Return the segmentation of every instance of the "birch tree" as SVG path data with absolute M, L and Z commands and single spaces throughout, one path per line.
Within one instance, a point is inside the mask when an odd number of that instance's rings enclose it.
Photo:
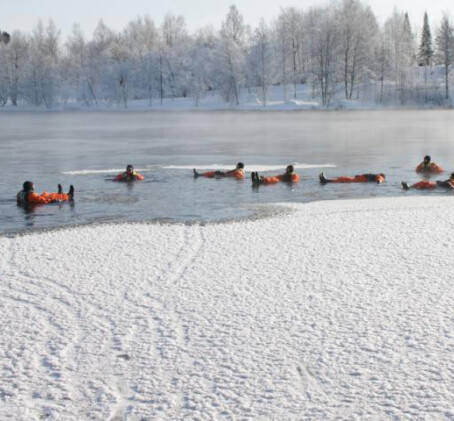
M 245 54 L 247 30 L 242 17 L 235 6 L 232 5 L 222 25 L 217 51 L 219 60 L 218 65 L 220 84 L 221 90 L 226 101 L 239 105 L 240 90 L 245 78 Z
M 453 62 L 454 58 L 454 27 L 447 14 L 444 14 L 442 18 L 440 26 L 436 33 L 436 41 L 437 57 L 440 63 L 444 64 L 445 84 L 445 98 L 449 100 L 449 80 L 450 68 Z

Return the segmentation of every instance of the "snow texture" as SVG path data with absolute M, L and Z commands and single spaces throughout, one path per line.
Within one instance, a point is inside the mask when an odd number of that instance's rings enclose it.
M 0 239 L 0 419 L 122 420 L 181 419 L 308 419 L 321 420 L 348 419 L 453 419 L 454 381 L 453 264 L 453 198 L 411 198 L 321 202 L 291 206 L 292 211 L 273 218 L 224 224 L 191 225 L 130 224 L 95 226 Z

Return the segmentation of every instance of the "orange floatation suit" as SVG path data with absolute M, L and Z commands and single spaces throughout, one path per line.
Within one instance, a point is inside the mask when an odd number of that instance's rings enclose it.
M 362 175 L 357 175 L 353 177 L 340 177 L 333 179 L 330 180 L 330 182 L 335 183 L 357 183 L 374 182 L 381 183 L 385 181 L 384 177 L 380 175 L 368 174 L 360 174 Z
M 144 180 L 144 176 L 134 171 L 130 176 L 128 173 L 129 172 L 124 172 L 117 175 L 115 178 L 116 181 L 139 181 Z
M 442 167 L 435 163 L 430 162 L 427 166 L 424 162 L 421 162 L 416 168 L 416 172 L 421 173 L 441 173 L 445 171 Z
M 428 189 L 433 189 L 437 188 L 437 184 L 435 182 L 427 181 L 421 181 L 412 185 L 411 187 L 415 189 L 419 189 L 423 190 Z
M 17 200 L 18 204 L 47 204 L 56 202 L 67 201 L 72 200 L 68 194 L 60 193 L 54 193 L 44 192 L 40 195 L 32 191 L 30 192 L 21 191 L 17 195 Z
M 285 182 L 296 183 L 300 181 L 300 177 L 297 173 L 293 173 L 291 174 L 285 174 L 274 176 L 263 177 L 262 180 L 263 184 L 267 185 L 271 184 L 275 184 L 281 182 Z
M 219 176 L 236 178 L 237 179 L 244 179 L 245 177 L 245 173 L 243 169 L 234 169 L 236 170 L 229 171 L 221 174 L 217 171 L 211 171 L 199 174 L 201 176 L 208 178 L 215 178 Z
M 439 186 L 440 185 L 435 182 L 425 180 L 412 184 L 411 188 L 423 190 L 432 189 L 439 187 Z M 449 183 L 454 189 L 454 179 L 450 179 L 445 181 L 445 183 Z M 443 186 L 443 185 L 440 187 L 449 187 L 447 186 Z

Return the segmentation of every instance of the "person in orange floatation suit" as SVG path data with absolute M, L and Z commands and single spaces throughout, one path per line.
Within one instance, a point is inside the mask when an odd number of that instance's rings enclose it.
M 437 164 L 433 162 L 431 162 L 431 157 L 427 155 L 424 158 L 423 162 L 420 163 L 416 168 L 416 172 L 421 173 L 440 173 L 445 172 L 443 168 Z
M 200 176 L 208 178 L 217 178 L 230 177 L 238 179 L 244 179 L 245 177 L 244 165 L 242 162 L 238 162 L 234 170 L 224 172 L 222 171 L 210 171 L 202 173 L 197 172 L 195 168 L 194 170 L 193 168 L 194 178 L 196 178 Z
M 68 201 L 72 201 L 74 197 L 74 187 L 71 185 L 68 193 L 66 194 L 62 192 L 62 187 L 59 183 L 58 188 L 58 193 L 53 193 L 45 192 L 41 194 L 35 193 L 34 188 L 34 184 L 30 181 L 25 181 L 23 184 L 23 190 L 17 193 L 17 202 L 19 205 L 38 204 L 47 204 L 57 202 Z
M 284 174 L 273 176 L 259 176 L 258 172 L 252 172 L 251 177 L 253 185 L 266 185 L 280 183 L 278 182 L 296 183 L 300 181 L 299 175 L 295 173 L 293 165 L 288 165 Z
M 439 180 L 435 182 L 424 180 L 416 183 L 410 186 L 407 182 L 402 182 L 402 187 L 406 190 L 412 189 L 425 190 L 429 190 L 434 189 L 438 187 L 449 189 L 454 189 L 454 173 L 452 173 L 449 179 L 443 181 Z
M 119 174 L 115 177 L 114 181 L 139 181 L 144 180 L 144 176 L 139 173 L 135 172 L 133 166 L 131 165 L 127 165 L 126 170 L 125 172 Z
M 334 183 L 359 183 L 374 182 L 379 184 L 384 182 L 386 178 L 383 173 L 377 174 L 371 174 L 369 173 L 357 175 L 353 177 L 339 177 L 332 179 L 327 179 L 323 172 L 319 176 L 320 182 L 321 184 Z

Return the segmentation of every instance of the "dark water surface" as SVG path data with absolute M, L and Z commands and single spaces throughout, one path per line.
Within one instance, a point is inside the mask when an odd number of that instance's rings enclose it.
M 421 179 L 413 170 L 425 154 L 429 154 L 448 171 L 454 170 L 454 111 L 426 111 L 346 112 L 219 112 L 201 113 L 109 112 L 0 113 L 0 233 L 4 234 L 106 221 L 214 221 L 253 217 L 258 205 L 280 202 L 307 202 L 317 200 L 417 194 L 424 197 L 450 193 L 441 191 L 404 193 L 399 185 L 403 179 L 412 183 Z M 288 163 L 299 163 L 302 182 L 294 186 L 282 184 L 251 189 L 249 172 L 245 181 L 230 180 L 193 179 L 191 168 L 212 167 L 231 168 L 239 161 L 244 162 L 247 170 L 269 170 L 263 174 L 280 174 Z M 73 183 L 76 189 L 76 200 L 73 207 L 66 203 L 41 206 L 28 210 L 16 206 L 15 195 L 25 180 L 34 181 L 37 191 L 55 191 L 59 182 L 66 189 Z M 366 172 L 384 172 L 389 179 L 384 185 L 335 185 L 319 186 L 318 175 L 322 170 L 327 176 L 350 175 Z M 116 183 L 109 180 L 130 162 L 145 175 L 146 181 L 132 184 Z

